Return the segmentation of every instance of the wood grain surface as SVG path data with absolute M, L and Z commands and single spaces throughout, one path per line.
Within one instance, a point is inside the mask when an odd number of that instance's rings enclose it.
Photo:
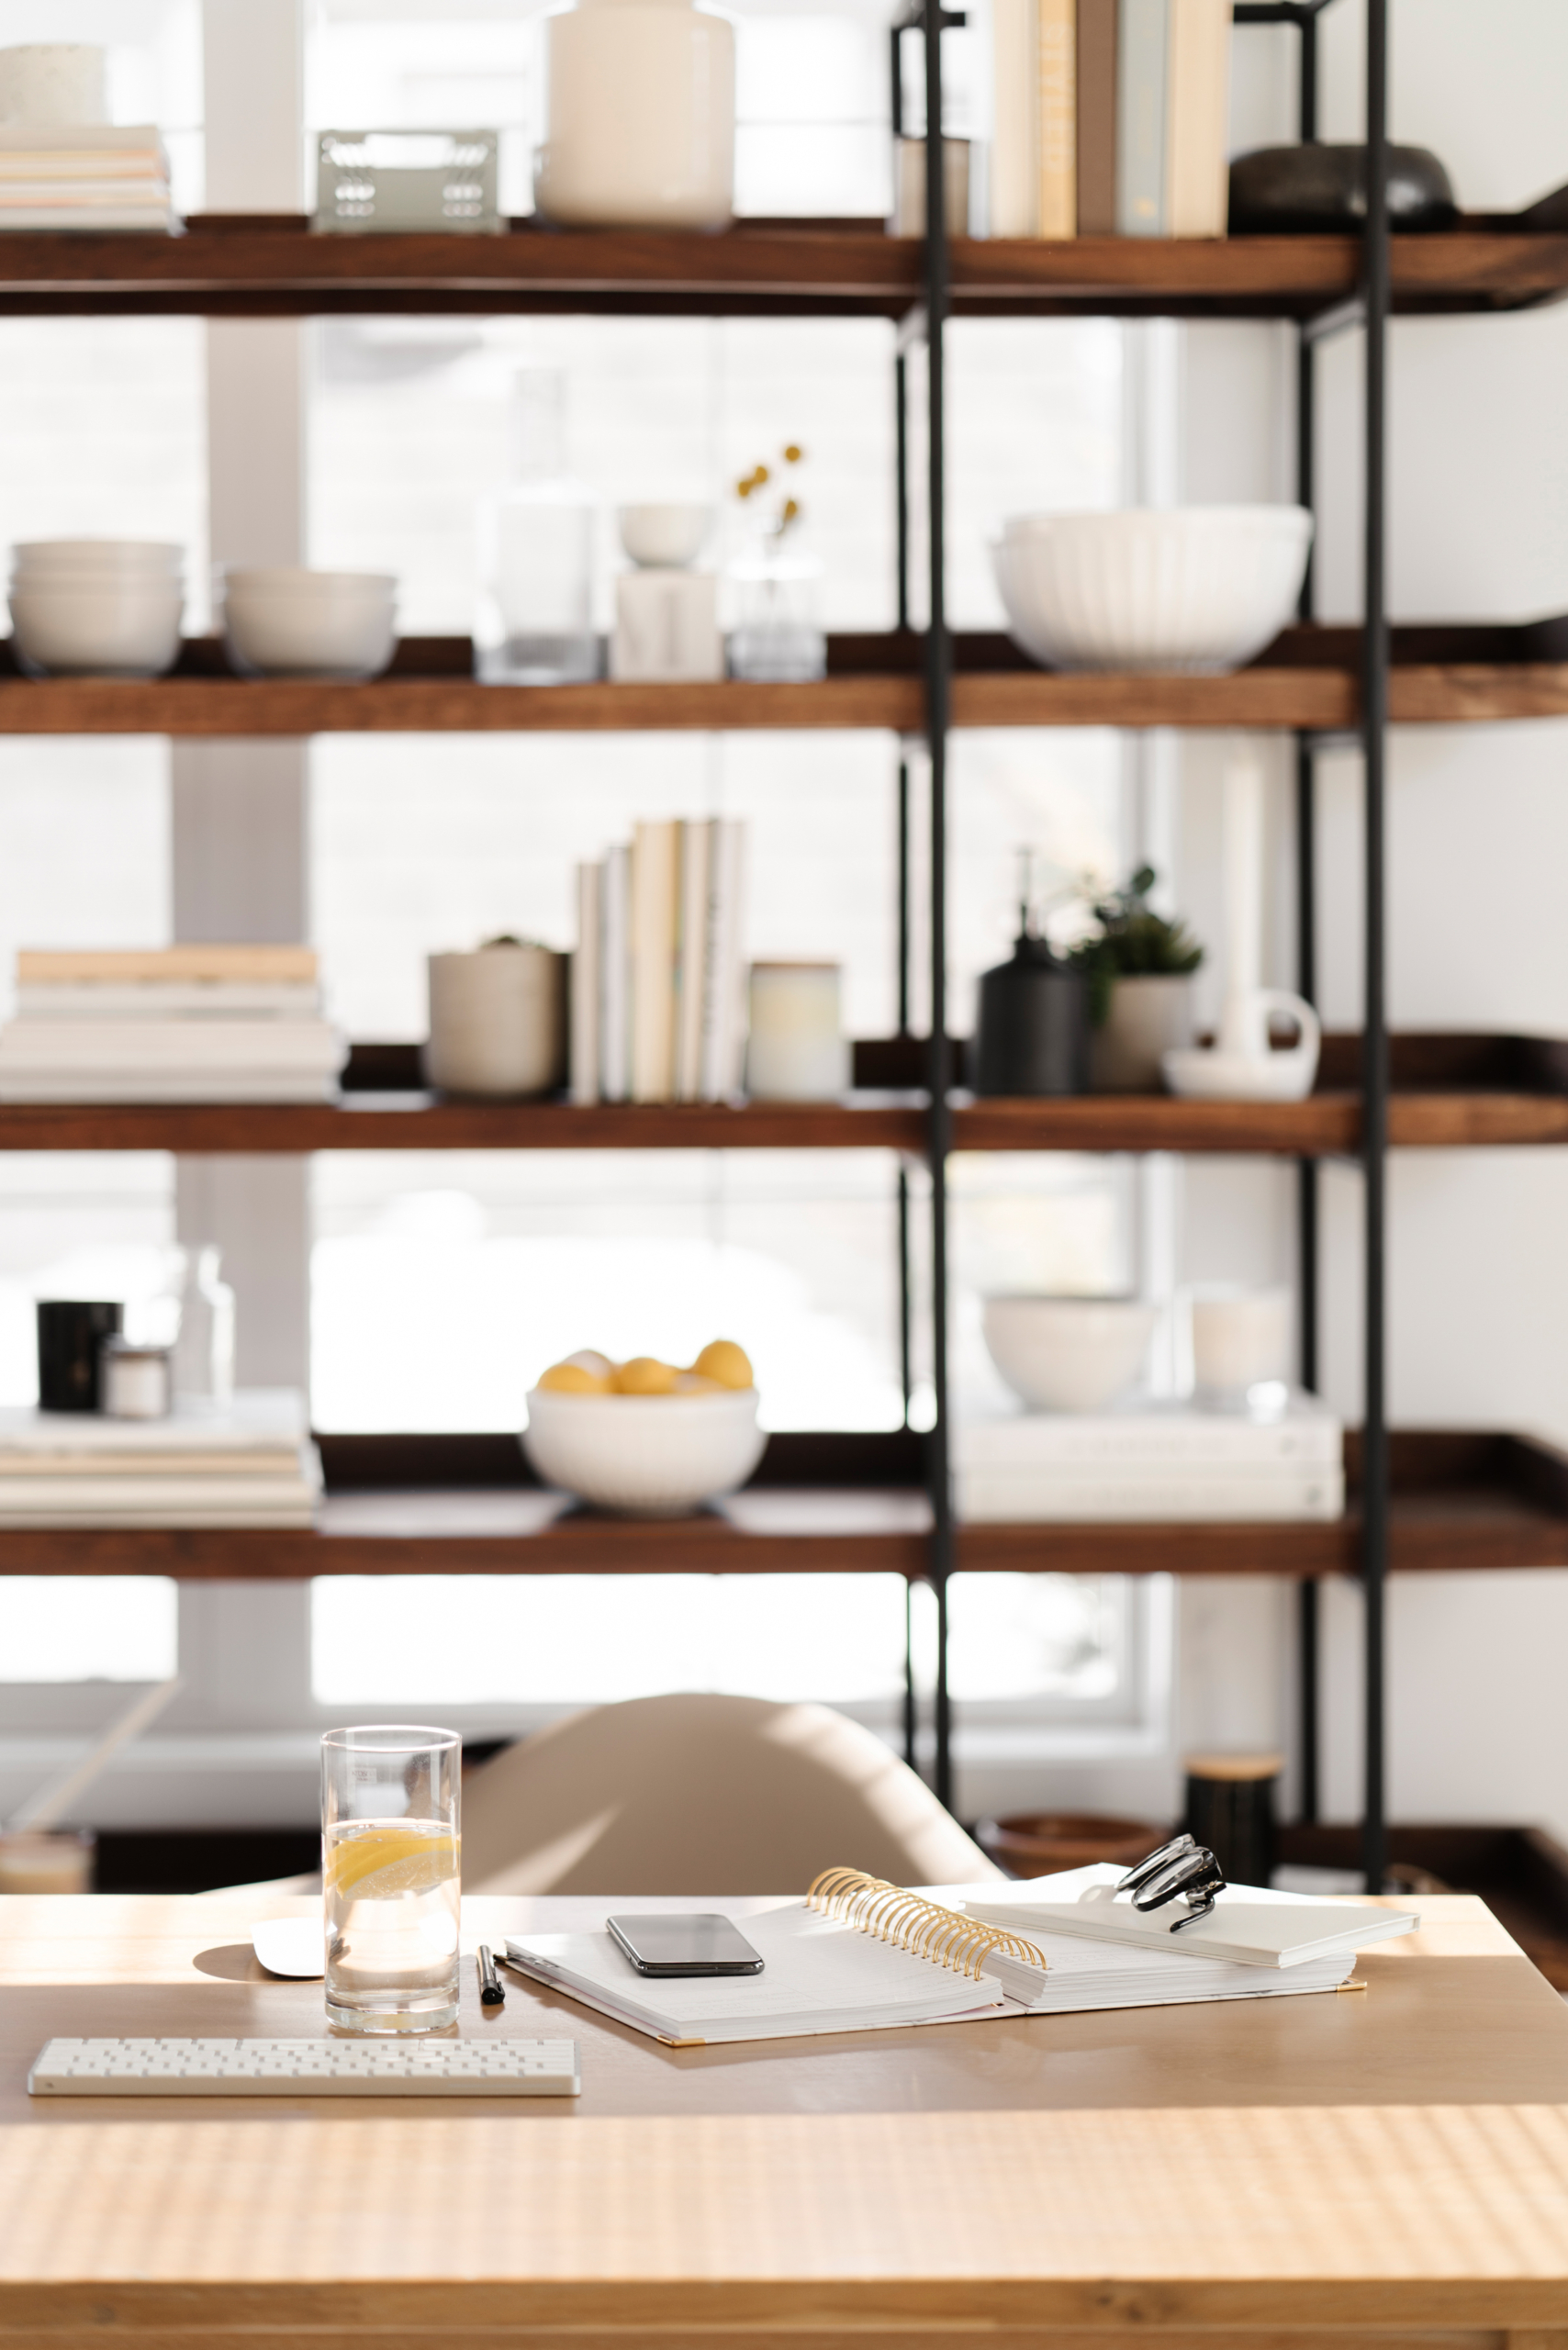
M 560 311 L 644 314 L 901 317 L 921 297 L 922 246 L 887 237 L 879 221 L 740 223 L 718 237 L 644 230 L 545 230 L 521 221 L 507 235 L 310 234 L 302 216 L 195 216 L 184 236 L 30 233 L 8 235 L 0 256 L 0 313 L 21 315 L 90 313 L 272 316 L 409 311 L 476 315 Z M 958 314 L 1311 317 L 1351 299 L 1358 286 L 1361 240 L 1350 236 L 1193 240 L 955 241 L 951 255 L 951 303 Z M 1475 221 L 1443 234 L 1393 239 L 1392 289 L 1395 311 L 1502 310 L 1559 298 L 1568 286 L 1568 239 Z
M 431 2344 L 850 2341 L 1114 2343 L 1135 2333 L 1177 2350 L 1182 2333 L 1256 2350 L 1272 2330 L 1359 2344 L 1568 2327 L 1568 2019 L 1560 2001 L 1474 1900 L 1424 1901 L 1421 1936 L 1362 1958 L 1366 1994 L 834 2036 L 803 2042 L 669 2051 L 520 1981 L 487 2023 L 465 1966 L 463 2034 L 569 2033 L 581 2046 L 584 2098 L 523 2105 L 203 2100 L 28 2102 L 27 2065 L 54 2033 L 322 2033 L 320 1986 L 263 1981 L 247 1942 L 254 1917 L 308 1906 L 210 1896 L 194 1900 L 0 1902 L 0 2340 L 73 2344 L 78 2341 Z M 599 1920 L 607 1902 L 467 1902 L 465 1938 Z

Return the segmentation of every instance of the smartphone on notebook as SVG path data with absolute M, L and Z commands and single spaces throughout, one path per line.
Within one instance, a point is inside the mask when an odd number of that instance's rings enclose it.
M 756 1975 L 764 1971 L 764 1961 L 729 1919 L 718 1913 L 682 1913 L 675 1914 L 623 1914 L 606 1918 L 607 1930 L 638 1973 L 650 1977 L 675 1977 Z

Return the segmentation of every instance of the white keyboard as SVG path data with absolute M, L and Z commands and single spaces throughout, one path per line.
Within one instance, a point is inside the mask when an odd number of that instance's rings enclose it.
M 581 2094 L 577 2042 L 564 2040 L 496 2039 L 487 2041 L 282 2039 L 56 2039 L 45 2046 L 28 2075 L 28 2094 L 79 2096 L 253 2096 L 278 2095 L 508 2097 Z

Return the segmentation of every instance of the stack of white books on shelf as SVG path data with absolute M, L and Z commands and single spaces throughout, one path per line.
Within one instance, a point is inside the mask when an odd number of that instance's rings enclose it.
M 155 126 L 62 125 L 0 122 L 0 228 L 11 230 L 131 230 L 173 232 L 179 225 L 170 190 L 168 156 Z
M 577 867 L 578 936 L 572 962 L 569 1079 L 572 1102 L 722 1102 L 740 1089 L 745 1040 L 742 914 L 745 826 L 739 819 L 638 822 L 631 846 L 613 847 L 602 861 Z
M 179 1403 L 167 1419 L 138 1421 L 14 1407 L 0 1409 L 0 1526 L 66 1528 L 128 1527 L 308 1529 L 314 1522 L 321 1488 L 320 1460 L 308 1435 L 304 1398 L 293 1389 L 238 1392 L 228 1404 Z
M 1343 1429 L 1339 1420 L 1316 1395 L 1293 1391 L 1279 1414 L 1260 1418 L 1182 1403 L 1142 1402 L 1099 1415 L 1033 1414 L 957 1420 L 953 1449 L 958 1514 L 969 1522 L 1193 1520 L 1327 1520 L 1340 1516 L 1344 1507 Z
M 992 237 L 1058 239 L 1100 235 L 1213 238 L 1226 235 L 1228 206 L 1227 130 L 1232 0 L 996 0 L 991 12 L 992 136 L 989 154 L 989 229 Z
M 305 946 L 180 946 L 162 950 L 24 951 L 17 956 L 17 1016 L 0 1029 L 0 1102 L 316 1102 L 333 1098 L 347 1047 L 321 1014 L 317 957 Z

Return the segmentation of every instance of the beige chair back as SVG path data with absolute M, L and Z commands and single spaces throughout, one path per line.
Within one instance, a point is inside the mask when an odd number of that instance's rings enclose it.
M 875 1734 L 825 1707 L 692 1693 L 593 1707 L 526 1740 L 465 1776 L 463 1790 L 463 1882 L 466 1893 L 707 1896 L 803 1892 L 820 1871 L 842 1863 L 903 1885 L 961 1883 L 1002 1875 L 921 1781 Z

